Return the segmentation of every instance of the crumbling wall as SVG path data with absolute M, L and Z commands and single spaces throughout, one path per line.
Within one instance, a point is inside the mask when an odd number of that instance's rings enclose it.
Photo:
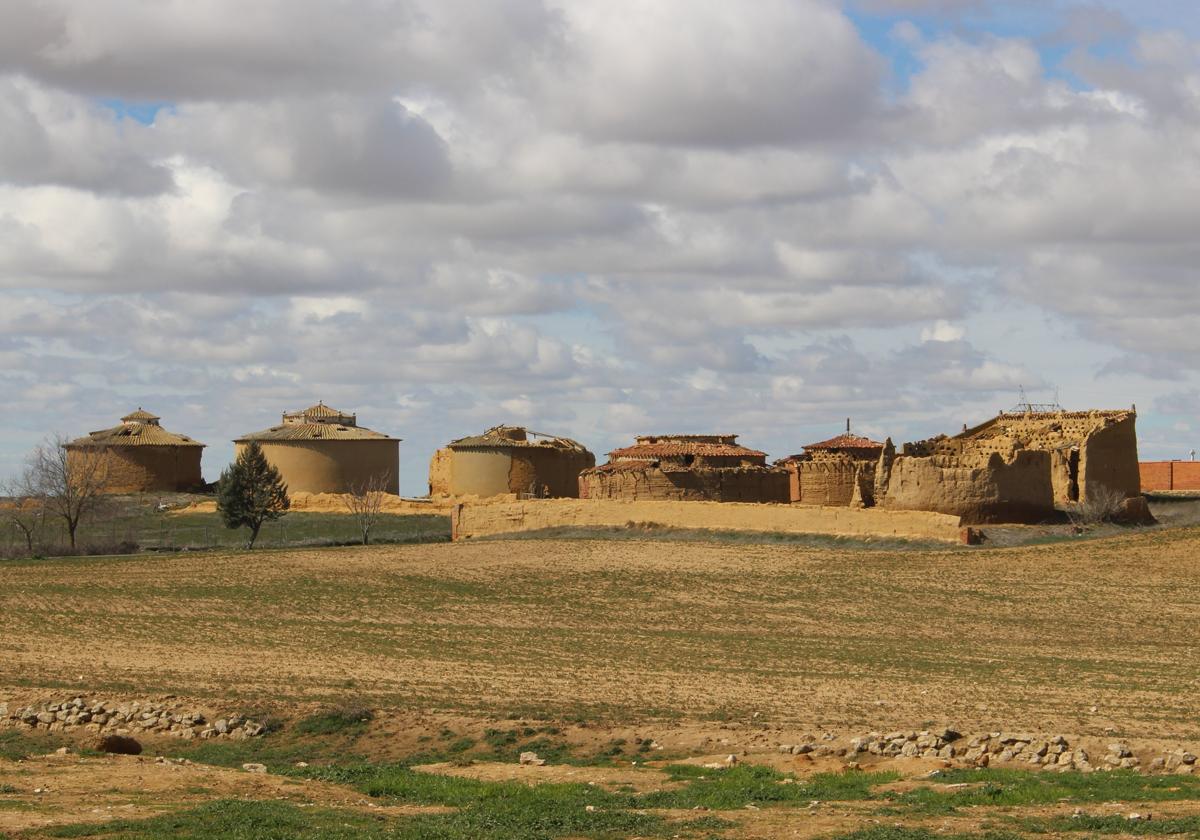
M 455 540 L 489 535 L 570 526 L 625 526 L 631 523 L 652 523 L 666 527 L 742 531 L 892 537 L 958 542 L 962 537 L 959 517 L 928 511 L 887 510 L 879 508 L 815 507 L 780 504 L 749 504 L 706 502 L 550 499 L 525 501 L 505 504 L 456 505 L 452 515 L 452 526 Z
M 509 485 L 511 492 L 528 493 L 531 487 L 537 487 L 536 493 L 556 497 L 578 498 L 579 494 L 579 476 L 582 471 L 595 466 L 595 456 L 589 452 L 545 447 L 513 448 Z
M 854 494 L 856 477 L 858 466 L 855 462 L 847 460 L 831 460 L 797 461 L 793 465 L 798 477 L 798 496 L 791 501 L 808 505 L 848 506 Z
M 1055 503 L 1059 505 L 1066 505 L 1079 501 L 1078 477 L 1079 469 L 1079 448 L 1074 446 L 1055 448 L 1051 453 L 1051 478 Z
M 883 506 L 893 509 L 936 511 L 961 517 L 965 525 L 1002 522 L 1033 523 L 1045 521 L 1056 516 L 1050 470 L 1050 452 L 1020 449 L 1009 462 L 994 452 L 983 466 L 963 466 L 934 457 L 899 456 L 894 461 L 886 495 L 882 501 Z
M 429 472 L 429 495 L 434 496 L 447 496 L 452 495 L 452 474 L 454 453 L 449 448 L 443 448 L 435 451 L 430 463 Z
M 671 469 L 648 464 L 632 464 L 616 468 L 607 467 L 587 471 L 579 476 L 580 498 L 592 499 L 657 500 L 785 503 L 789 501 L 789 479 L 786 470 L 759 467 L 721 468 L 700 467 Z
M 577 497 L 579 493 L 579 472 L 594 465 L 594 457 L 590 452 L 538 446 L 460 449 L 442 448 L 431 459 L 429 484 L 431 495 L 491 497 L 508 494 L 548 495 L 552 497 Z
M 896 457 L 895 447 L 890 437 L 888 437 L 880 454 L 873 476 L 873 498 L 876 504 L 880 504 L 886 495 L 890 480 L 892 467 Z
M 1087 502 L 1091 495 L 1104 489 L 1115 491 L 1125 498 L 1140 495 L 1140 481 L 1134 416 L 1132 414 L 1122 419 L 1105 425 L 1087 435 L 1080 447 L 1078 476 L 1079 500 Z

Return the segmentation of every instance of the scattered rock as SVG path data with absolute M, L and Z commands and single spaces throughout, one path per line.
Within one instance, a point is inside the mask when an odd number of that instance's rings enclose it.
M 264 764 L 251 762 L 242 764 L 242 769 L 251 773 L 266 773 L 267 769 Z
M 541 758 L 534 752 L 529 751 L 521 753 L 519 757 L 519 764 L 530 766 L 542 766 L 546 764 L 546 760 Z

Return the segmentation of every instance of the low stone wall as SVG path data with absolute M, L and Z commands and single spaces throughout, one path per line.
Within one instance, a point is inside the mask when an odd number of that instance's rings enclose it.
M 812 506 L 703 502 L 546 499 L 484 505 L 463 504 L 455 507 L 452 516 L 453 539 L 464 539 L 489 535 L 574 526 L 623 526 L 630 523 L 652 523 L 668 527 L 869 537 L 894 537 L 959 542 L 962 537 L 959 517 L 935 512 Z
M 265 725 L 235 714 L 215 718 L 198 710 L 185 708 L 179 704 L 107 702 L 76 697 L 13 708 L 7 702 L 0 702 L 0 726 L 16 726 L 55 732 L 68 732 L 76 730 L 104 735 L 158 735 L 192 739 L 228 738 L 241 739 L 258 737 L 265 733 Z

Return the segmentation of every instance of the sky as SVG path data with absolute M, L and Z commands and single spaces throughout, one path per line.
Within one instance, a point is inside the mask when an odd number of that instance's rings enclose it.
M 276 424 L 282 412 L 323 401 L 401 439 L 401 492 L 422 493 L 434 448 L 503 422 L 580 439 L 599 456 L 643 433 L 730 433 L 778 458 L 845 429 L 898 442 L 957 431 L 1027 398 L 1075 409 L 1136 407 L 1142 459 L 1186 458 L 1200 440 L 1200 8 L 1193 0 L 604 0 L 206 0 L 7 0 L 0 14 L 0 383 L 9 419 L 0 446 L 1 479 L 45 436 L 102 430 L 139 405 L 162 416 L 164 426 L 205 442 L 204 473 L 212 481 L 232 456 L 232 438 Z

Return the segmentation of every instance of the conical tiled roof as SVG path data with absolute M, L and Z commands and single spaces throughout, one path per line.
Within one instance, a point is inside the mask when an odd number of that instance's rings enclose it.
M 356 415 L 343 412 L 320 403 L 297 412 L 284 412 L 281 424 L 265 430 L 245 435 L 235 439 L 236 443 L 254 441 L 347 440 L 392 440 L 391 436 L 357 425 Z
M 205 445 L 185 435 L 170 432 L 159 425 L 159 417 L 140 408 L 122 418 L 122 424 L 112 428 L 92 432 L 67 444 L 68 448 L 99 446 L 158 446 L 201 447 Z
M 126 415 L 120 419 L 124 422 L 155 422 L 160 420 L 160 417 L 144 410 L 140 406 L 137 410 Z

